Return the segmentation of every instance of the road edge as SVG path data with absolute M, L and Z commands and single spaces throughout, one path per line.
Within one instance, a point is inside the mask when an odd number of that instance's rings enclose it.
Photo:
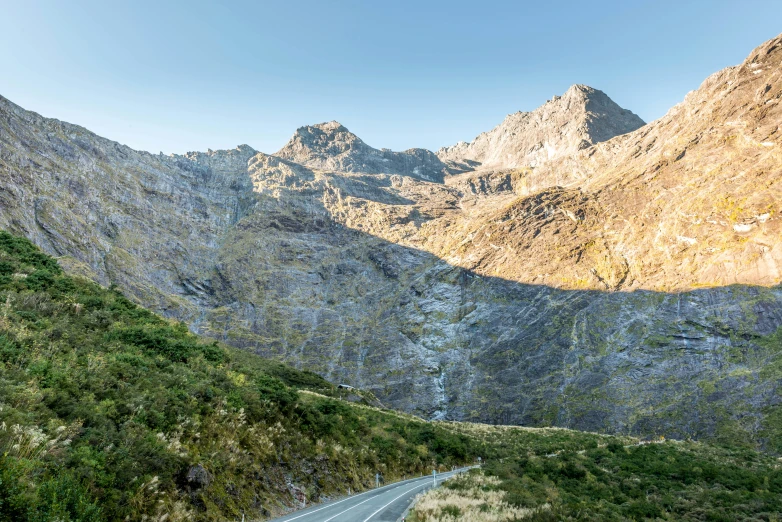
M 297 513 L 319 507 L 323 508 L 331 504 L 335 504 L 349 499 L 386 489 L 403 484 L 407 482 L 411 482 L 427 476 L 423 475 L 420 477 L 413 477 L 406 479 L 400 480 L 386 484 L 378 488 L 373 488 L 365 490 L 359 493 L 332 498 L 325 502 L 313 503 L 306 507 L 295 509 L 287 513 L 278 515 L 274 518 L 268 519 L 264 522 L 276 522 L 280 519 L 288 517 Z M 459 468 L 464 472 L 476 466 L 467 466 L 469 467 Z M 415 504 L 413 503 L 409 507 Z
M 418 494 L 408 506 L 396 521 L 397 522 L 403 522 L 409 514 L 411 509 L 416 505 L 418 501 L 420 496 L 435 488 L 430 488 L 430 489 Z M 474 468 L 478 468 L 481 466 L 469 466 L 458 472 L 454 475 L 443 481 L 444 482 L 449 479 L 458 476 L 463 473 L 465 473 Z M 438 486 L 438 487 L 442 485 L 442 481 Z

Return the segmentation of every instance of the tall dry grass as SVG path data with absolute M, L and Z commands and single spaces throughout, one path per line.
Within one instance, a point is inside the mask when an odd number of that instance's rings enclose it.
M 535 509 L 513 507 L 504 500 L 506 493 L 497 489 L 500 483 L 498 478 L 485 476 L 482 472 L 473 472 L 450 479 L 444 487 L 432 490 L 419 496 L 408 520 L 416 522 L 506 522 L 521 520 L 541 511 L 550 509 L 550 505 L 544 504 Z

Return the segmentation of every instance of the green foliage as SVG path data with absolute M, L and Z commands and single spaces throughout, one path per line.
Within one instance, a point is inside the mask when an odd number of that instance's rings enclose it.
M 452 505 L 447 505 L 442 508 L 442 512 L 446 515 L 456 518 L 460 516 L 462 513 L 461 514 L 461 510 L 458 506 Z
M 0 521 L 13 521 L 32 520 L 44 522 L 97 522 L 102 520 L 101 511 L 85 490 L 82 484 L 67 470 L 46 470 L 40 478 L 37 489 L 25 488 L 24 479 L 29 476 L 33 462 L 24 460 L 15 459 L 5 455 L 0 458 Z
M 0 232 L 0 520 L 84 522 L 148 518 L 172 520 L 236 520 L 243 513 L 256 519 L 296 502 L 286 484 L 289 479 L 306 491 L 310 502 L 325 494 L 370 487 L 377 471 L 389 479 L 430 469 L 432 465 L 452 466 L 471 458 L 466 437 L 416 419 L 338 400 L 335 387 L 314 373 L 301 371 L 193 336 L 184 324 L 168 321 L 134 304 L 115 289 L 104 289 L 88 281 L 66 277 L 54 261 L 25 240 Z M 188 471 L 201 465 L 210 479 L 193 483 Z
M 204 356 L 208 361 L 216 363 L 226 362 L 228 358 L 226 351 L 219 348 L 216 343 L 211 344 L 204 344 L 181 328 L 166 326 L 152 328 L 140 327 L 123 327 L 110 331 L 107 337 L 108 341 L 116 340 L 129 345 L 137 346 L 149 354 L 160 355 L 173 362 L 187 362 L 189 358 L 199 355 Z
M 468 435 L 478 454 L 484 457 L 483 473 L 499 480 L 490 488 L 504 492 L 503 501 L 513 508 L 524 508 L 534 510 L 523 520 L 588 520 L 593 521 L 656 520 L 778 520 L 782 507 L 782 461 L 742 445 L 720 446 L 695 442 L 665 441 L 641 442 L 636 439 L 560 429 L 535 429 L 447 423 L 453 430 Z M 456 492 L 473 490 L 486 482 L 477 477 L 473 480 L 465 479 L 445 485 Z
M 4 521 L 26 520 L 28 512 L 27 507 L 31 500 L 28 496 L 26 489 L 22 482 L 24 472 L 22 463 L 3 455 L 0 459 L 0 521 Z
M 19 268 L 31 268 L 34 270 L 43 270 L 53 274 L 58 275 L 62 272 L 56 260 L 44 254 L 36 247 L 25 238 L 14 236 L 4 231 L 0 231 L 0 250 L 12 258 L 11 262 L 5 261 L 6 269 L 0 269 L 0 274 L 4 273 L 7 274 L 19 271 Z M 9 270 L 7 265 L 11 265 L 13 269 Z
M 80 482 L 67 472 L 61 472 L 54 477 L 42 483 L 38 489 L 38 500 L 30 506 L 30 518 L 41 521 L 62 522 L 99 522 L 102 518 L 100 508 L 92 501 Z
M 653 519 L 676 520 L 740 520 L 782 513 L 782 498 L 779 487 L 782 470 L 774 460 L 749 450 L 717 447 L 688 442 L 666 442 L 625 446 L 615 439 L 605 446 L 579 451 L 563 451 L 553 454 L 533 454 L 491 461 L 485 468 L 486 473 L 502 479 L 499 488 L 507 492 L 505 500 L 512 505 L 530 508 L 553 502 L 558 519 L 589 520 L 636 520 Z

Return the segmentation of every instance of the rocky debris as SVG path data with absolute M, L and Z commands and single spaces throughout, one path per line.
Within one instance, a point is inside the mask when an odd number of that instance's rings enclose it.
M 293 498 L 300 506 L 304 506 L 307 501 L 306 491 L 290 482 L 287 485 L 290 493 Z
M 188 484 L 195 488 L 203 488 L 208 486 L 212 482 L 212 478 L 209 472 L 200 464 L 189 467 L 186 477 Z
M 453 170 L 468 171 L 479 168 L 508 168 L 537 167 L 555 159 L 571 155 L 590 146 L 638 129 L 644 125 L 643 120 L 630 111 L 620 107 L 601 91 L 584 85 L 573 85 L 561 96 L 556 96 L 532 112 L 519 112 L 508 115 L 502 123 L 490 131 L 482 133 L 471 142 L 463 142 L 437 150 L 437 156 Z
M 399 267 L 394 257 L 393 253 L 389 250 L 379 252 L 377 251 L 373 251 L 369 253 L 369 259 L 375 263 L 382 271 L 387 278 L 396 279 L 399 277 Z

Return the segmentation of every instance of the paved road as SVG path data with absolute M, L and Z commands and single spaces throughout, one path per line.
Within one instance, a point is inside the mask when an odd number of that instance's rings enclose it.
M 433 484 L 432 475 L 396 483 L 329 503 L 317 505 L 273 520 L 272 522 L 396 522 L 412 501 L 416 495 L 431 488 Z M 436 475 L 438 485 L 443 480 L 470 468 L 463 468 L 456 471 Z

